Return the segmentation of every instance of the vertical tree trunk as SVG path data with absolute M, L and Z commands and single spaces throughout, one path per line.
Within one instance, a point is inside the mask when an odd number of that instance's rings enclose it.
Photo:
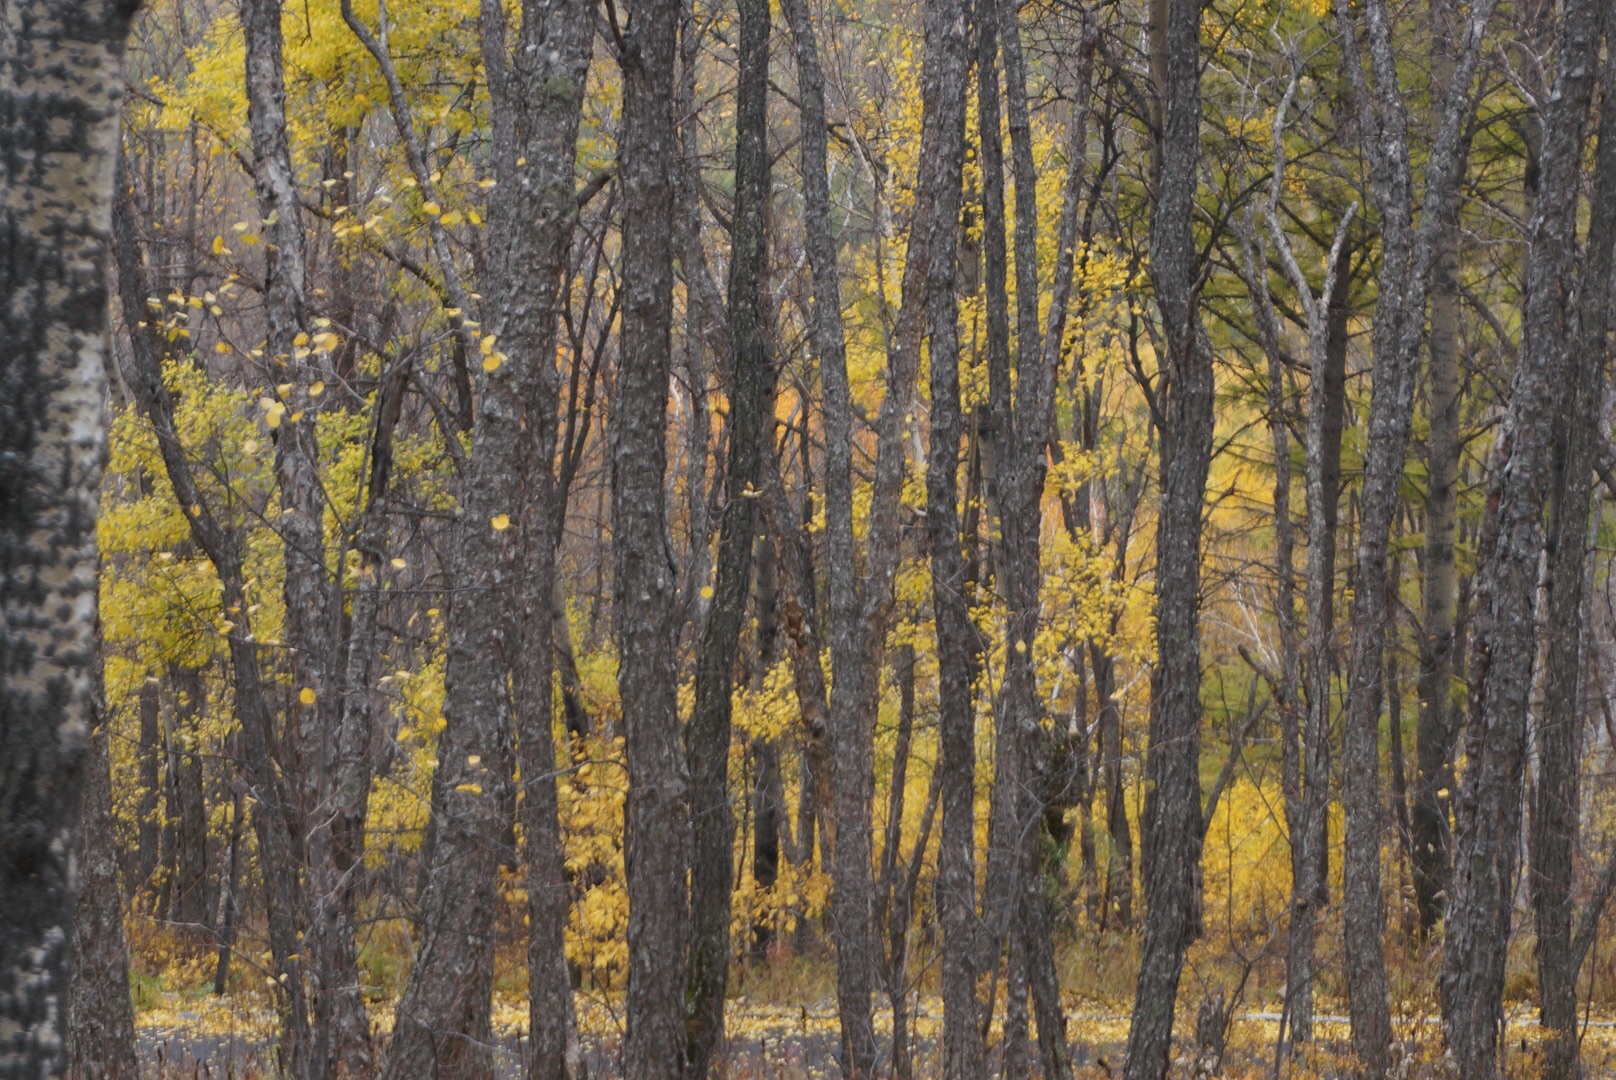
M 71 1008 L 67 1020 L 72 1073 L 83 1080 L 139 1080 L 123 920 L 122 892 L 119 888 L 115 824 L 112 811 L 105 709 L 97 689 L 97 724 L 91 735 L 85 766 L 79 861 L 80 879 L 72 938 Z
M 1155 88 L 1161 120 L 1150 234 L 1151 277 L 1165 341 L 1160 513 L 1157 528 L 1156 613 L 1157 660 L 1153 669 L 1143 839 L 1146 919 L 1125 1070 L 1127 1080 L 1156 1080 L 1167 1075 L 1175 1002 L 1185 952 L 1197 921 L 1202 815 L 1199 769 L 1200 731 L 1200 545 L 1204 492 L 1213 447 L 1213 358 L 1198 315 L 1198 249 L 1194 234 L 1195 197 L 1200 157 L 1199 5 L 1190 0 L 1159 0 L 1153 6 L 1152 44 L 1162 54 Z
M 1457 728 L 1452 707 L 1457 609 L 1455 546 L 1459 463 L 1462 450 L 1460 422 L 1460 297 L 1458 277 L 1460 246 L 1458 207 L 1456 203 L 1434 238 L 1428 341 L 1425 541 L 1422 565 L 1416 766 L 1411 813 L 1411 844 L 1416 903 L 1421 933 L 1428 936 L 1442 918 L 1448 896 L 1451 835 L 1449 808 L 1454 787 L 1453 754 Z M 1451 26 L 1454 5 L 1446 0 L 1432 5 L 1432 82 L 1443 94 L 1451 90 L 1454 62 Z
M 0 1074 L 19 1077 L 59 1077 L 67 1064 L 66 1023 L 82 784 L 93 760 L 90 742 L 96 719 L 98 553 L 95 530 L 105 443 L 107 266 L 123 48 L 135 4 L 19 0 L 0 10 L 0 141 L 7 149 L 0 166 L 0 232 L 6 239 L 0 265 L 0 294 L 7 298 L 0 320 L 0 718 L 0 966 Z
M 1573 938 L 1574 851 L 1580 826 L 1580 777 L 1585 683 L 1581 675 L 1590 646 L 1583 633 L 1588 557 L 1587 535 L 1608 360 L 1606 343 L 1616 231 L 1616 49 L 1609 49 L 1613 26 L 1607 11 L 1604 29 L 1607 47 L 1589 224 L 1571 336 L 1573 368 L 1563 390 L 1554 475 L 1550 489 L 1548 639 L 1545 663 L 1543 713 L 1538 732 L 1538 774 L 1532 820 L 1531 878 L 1537 923 L 1541 1021 L 1550 1034 L 1543 1063 L 1545 1080 L 1572 1080 L 1580 1075 L 1576 981 L 1589 941 Z
M 1411 839 L 1414 882 L 1421 934 L 1430 935 L 1446 908 L 1449 873 L 1450 828 L 1448 810 L 1455 781 L 1452 767 L 1455 725 L 1451 713 L 1456 614 L 1456 573 L 1455 550 L 1458 469 L 1461 450 L 1458 264 L 1458 221 L 1447 222 L 1436 239 L 1431 296 L 1427 397 L 1429 404 L 1426 463 L 1425 542 L 1422 566 L 1421 634 L 1419 644 L 1419 712 L 1416 733 L 1416 773 L 1411 814 Z
M 166 917 L 182 925 L 193 940 L 207 931 L 211 915 L 207 896 L 209 823 L 205 801 L 201 728 L 207 706 L 206 687 L 200 669 L 172 664 L 169 676 L 174 698 L 168 741 L 169 795 L 168 815 L 173 829 L 171 901 Z
M 1481 1080 L 1497 1075 L 1506 956 L 1518 864 L 1529 704 L 1537 645 L 1537 589 L 1543 546 L 1542 513 L 1551 487 L 1559 406 L 1576 371 L 1570 356 L 1569 299 L 1575 256 L 1582 156 L 1596 76 L 1605 4 L 1573 0 L 1562 7 L 1558 70 L 1552 95 L 1544 107 L 1543 139 L 1527 257 L 1521 352 L 1500 437 L 1498 469 L 1489 493 L 1489 521 L 1481 544 L 1465 772 L 1457 806 L 1453 876 L 1441 988 L 1450 1049 L 1464 1075 Z M 1550 765 L 1557 768 L 1555 740 L 1571 723 L 1567 716 L 1560 732 L 1549 732 Z M 1582 526 L 1568 524 L 1566 542 L 1580 546 Z M 1559 935 L 1550 909 L 1550 957 Z M 1574 624 L 1577 607 L 1558 613 Z M 1575 652 L 1558 663 L 1575 666 Z
M 678 12 L 677 0 L 634 0 L 620 60 L 624 81 L 623 124 L 619 156 L 623 195 L 621 352 L 611 429 L 614 574 L 619 653 L 618 685 L 625 725 L 629 788 L 626 811 L 625 863 L 630 910 L 628 933 L 629 967 L 624 1061 L 626 1074 L 653 1080 L 682 1075 L 686 1046 L 683 1001 L 689 921 L 684 880 L 690 861 L 689 794 L 678 712 L 675 631 L 669 615 L 677 609 L 674 565 L 667 544 L 667 510 L 664 493 L 666 405 L 671 352 L 673 221 L 672 169 L 678 147 L 673 109 Z
M 127 892 L 132 899 L 145 896 L 157 867 L 160 854 L 161 829 L 158 818 L 161 755 L 160 698 L 160 681 L 153 675 L 144 679 L 138 695 L 139 739 L 137 748 L 139 796 L 136 807 L 138 822 L 138 836 L 134 878 Z
M 1357 556 L 1357 593 L 1354 601 L 1344 723 L 1342 789 L 1346 820 L 1343 898 L 1343 926 L 1354 1049 L 1371 1078 L 1383 1077 L 1389 1066 L 1391 1031 L 1383 944 L 1384 912 L 1380 870 L 1379 721 L 1387 615 L 1386 564 L 1391 525 L 1396 515 L 1413 405 L 1413 391 L 1436 235 L 1455 196 L 1463 163 L 1461 129 L 1470 109 L 1470 89 L 1492 0 L 1475 0 L 1452 84 L 1442 99 L 1442 117 L 1430 154 L 1419 226 L 1414 228 L 1408 120 L 1397 69 L 1391 16 L 1383 0 L 1371 0 L 1363 6 L 1375 92 L 1368 90 L 1359 51 L 1356 16 L 1338 0 L 1345 60 L 1369 148 L 1371 187 L 1381 218 L 1382 260 L 1377 315 L 1372 335 L 1373 375 Z
M 734 833 L 728 782 L 733 670 L 749 589 L 761 457 L 770 452 L 774 367 L 765 350 L 762 302 L 766 262 L 765 212 L 769 185 L 766 114 L 770 27 L 769 0 L 741 0 L 736 115 L 735 189 L 728 291 L 730 421 L 724 475 L 725 502 L 720 525 L 713 602 L 697 651 L 694 707 L 686 736 L 692 821 L 690 956 L 685 994 L 688 1078 L 704 1080 L 725 1032 L 723 1014 L 729 962 Z

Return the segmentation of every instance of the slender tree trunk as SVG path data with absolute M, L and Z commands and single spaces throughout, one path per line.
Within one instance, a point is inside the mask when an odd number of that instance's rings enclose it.
M 1589 225 L 1570 340 L 1572 369 L 1561 400 L 1548 536 L 1550 591 L 1546 622 L 1549 636 L 1545 662 L 1543 715 L 1538 730 L 1538 774 L 1532 818 L 1531 879 L 1536 912 L 1542 1025 L 1550 1032 L 1544 1063 L 1545 1080 L 1573 1080 L 1580 1075 L 1576 979 L 1589 943 L 1573 937 L 1573 855 L 1580 824 L 1580 779 L 1585 681 L 1581 677 L 1590 645 L 1583 632 L 1589 546 L 1587 539 L 1594 473 L 1605 392 L 1611 280 L 1616 236 L 1616 49 L 1609 49 L 1613 26 L 1607 11 L 1604 30 L 1609 51 L 1603 70 L 1601 113 Z
M 728 782 L 733 668 L 749 591 L 761 457 L 770 452 L 774 367 L 766 353 L 762 304 L 766 259 L 765 214 L 769 182 L 766 105 L 770 30 L 769 0 L 741 0 L 736 120 L 735 193 L 728 289 L 730 423 L 725 463 L 725 503 L 720 526 L 713 603 L 698 647 L 694 706 L 686 738 L 692 819 L 691 938 L 686 990 L 687 1076 L 694 1080 L 705 1078 L 724 1036 L 723 1014 L 729 962 L 734 833 Z
M 1195 198 L 1200 157 L 1200 6 L 1191 0 L 1161 0 L 1153 6 L 1152 43 L 1162 53 L 1156 88 L 1161 121 L 1151 221 L 1151 277 L 1165 341 L 1160 513 L 1157 528 L 1156 609 L 1157 662 L 1153 668 L 1143 838 L 1146 920 L 1125 1070 L 1128 1080 L 1164 1078 L 1169 1065 L 1175 1001 L 1185 953 L 1197 923 L 1202 817 L 1200 778 L 1200 543 L 1205 485 L 1213 448 L 1213 359 L 1198 315 L 1198 249 L 1194 234 Z
M 199 668 L 172 664 L 169 671 L 174 700 L 169 735 L 169 815 L 174 831 L 171 901 L 167 916 L 172 921 L 183 925 L 192 940 L 205 934 L 209 925 L 210 909 L 207 898 L 209 825 L 204 790 L 202 743 L 202 724 L 207 708 L 206 686 Z
M 72 939 L 70 1010 L 66 1024 L 73 1075 L 84 1080 L 139 1080 L 123 920 L 122 891 L 119 886 L 115 825 L 112 811 L 105 706 L 98 700 L 96 708 L 98 722 L 91 733 L 85 765 L 81 826 L 83 839 L 78 859 L 80 876 Z
M 1397 68 L 1391 16 L 1383 0 L 1371 0 L 1363 6 L 1374 86 L 1373 97 L 1367 87 L 1357 37 L 1357 18 L 1342 0 L 1337 3 L 1346 63 L 1369 147 L 1371 187 L 1381 218 L 1382 259 L 1377 316 L 1372 334 L 1373 374 L 1357 555 L 1357 591 L 1353 608 L 1344 723 L 1342 789 L 1346 821 L 1343 898 L 1343 926 L 1354 1049 L 1371 1078 L 1384 1077 L 1389 1066 L 1391 1031 L 1382 936 L 1385 918 L 1380 859 L 1379 722 L 1387 616 L 1386 567 L 1391 525 L 1398 511 L 1402 473 L 1413 408 L 1413 392 L 1436 234 L 1455 196 L 1463 163 L 1461 128 L 1470 111 L 1470 89 L 1492 0 L 1476 0 L 1452 84 L 1443 98 L 1441 122 L 1431 150 L 1419 227 L 1414 227 L 1408 120 Z
M 1489 520 L 1481 544 L 1465 772 L 1457 806 L 1453 877 L 1441 987 L 1450 1050 L 1465 1076 L 1483 1080 L 1497 1075 L 1506 957 L 1518 864 L 1529 704 L 1537 645 L 1537 590 L 1543 547 L 1542 514 L 1553 480 L 1557 420 L 1567 381 L 1576 379 L 1568 330 L 1583 150 L 1596 77 L 1605 4 L 1573 0 L 1562 7 L 1558 70 L 1552 95 L 1545 105 L 1538 188 L 1529 232 L 1521 352 L 1499 441 L 1499 467 L 1489 493 Z M 1549 732 L 1550 765 L 1558 768 L 1556 740 L 1571 724 L 1566 715 L 1558 732 Z M 1583 526 L 1567 523 L 1566 542 L 1579 547 Z M 1553 964 L 1557 932 L 1551 907 L 1549 953 Z M 1576 649 L 1557 659 L 1563 670 L 1576 665 Z M 1578 618 L 1578 605 L 1558 612 L 1571 623 Z
M 146 676 L 138 695 L 139 739 L 137 750 L 139 794 L 136 809 L 138 821 L 138 837 L 134 879 L 126 893 L 133 899 L 142 899 L 147 895 L 161 855 L 161 830 L 158 818 L 159 795 L 161 790 L 160 769 L 161 761 L 160 680 L 153 676 Z
M 683 1000 L 689 924 L 685 880 L 690 861 L 689 792 L 677 704 L 676 631 L 669 616 L 677 607 L 674 564 L 667 546 L 667 509 L 664 495 L 666 403 L 671 354 L 673 219 L 672 169 L 678 149 L 673 109 L 679 9 L 676 0 L 635 0 L 619 60 L 624 80 L 623 127 L 619 156 L 623 193 L 623 292 L 620 357 L 612 426 L 614 583 L 620 664 L 618 682 L 625 727 L 629 788 L 626 811 L 625 863 L 630 909 L 628 933 L 629 969 L 624 1061 L 626 1074 L 651 1080 L 682 1075 L 686 1049 Z
M 844 1073 L 864 1078 L 875 1068 L 876 1050 L 871 1004 L 874 959 L 871 803 L 873 796 L 873 715 L 900 548 L 898 537 L 900 502 L 907 452 L 906 430 L 918 371 L 926 237 L 912 238 L 905 269 L 904 304 L 889 353 L 887 392 L 876 421 L 876 463 L 866 544 L 869 555 L 860 574 L 854 548 L 852 407 L 841 318 L 841 291 L 828 181 L 824 83 L 810 17 L 802 0 L 783 4 L 795 43 L 803 123 L 802 145 L 806 247 L 814 284 L 809 336 L 819 361 L 824 403 L 828 638 L 835 677 L 829 701 L 827 732 L 831 801 L 818 809 L 830 825 L 833 888 L 830 913 L 837 953 L 837 991 Z M 924 172 L 915 220 L 927 222 L 934 183 Z M 923 124 L 923 157 L 937 135 Z
M 1434 238 L 1428 342 L 1425 538 L 1422 566 L 1416 767 L 1411 814 L 1411 843 L 1415 892 L 1421 934 L 1429 936 L 1443 916 L 1448 896 L 1451 838 L 1449 811 L 1455 782 L 1452 758 L 1457 727 L 1452 709 L 1457 609 L 1455 545 L 1459 464 L 1462 447 L 1460 421 L 1460 295 L 1458 278 L 1460 243 L 1458 207 L 1455 203 Z M 1432 5 L 1432 83 L 1444 94 L 1451 89 L 1454 65 L 1451 25 L 1454 6 L 1446 0 Z

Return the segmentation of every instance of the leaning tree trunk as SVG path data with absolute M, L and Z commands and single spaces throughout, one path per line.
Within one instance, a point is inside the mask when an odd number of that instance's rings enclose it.
M 109 242 L 124 46 L 136 3 L 15 0 L 0 12 L 0 234 L 5 236 L 0 263 L 0 535 L 0 1015 L 0 1077 L 55 1077 L 65 1069 L 69 947 L 72 940 L 81 787 L 94 760 L 90 746 L 96 715 L 98 549 L 95 529 L 104 463 Z
M 720 525 L 713 603 L 698 647 L 693 710 L 686 737 L 692 819 L 691 938 L 686 990 L 688 1078 L 704 1080 L 723 1037 L 725 992 L 730 956 L 734 829 L 728 780 L 734 662 L 748 597 L 762 455 L 771 451 L 774 367 L 765 350 L 762 298 L 766 260 L 765 210 L 769 184 L 766 108 L 770 26 L 769 0 L 741 0 L 736 115 L 735 189 L 728 295 L 730 425 L 724 476 L 725 504 Z
M 1143 870 L 1146 918 L 1125 1071 L 1128 1080 L 1163 1078 L 1168 1070 L 1175 1002 L 1184 956 L 1198 921 L 1198 872 L 1203 831 L 1199 768 L 1200 674 L 1199 623 L 1201 532 L 1205 486 L 1213 447 L 1213 357 L 1198 315 L 1198 252 L 1193 227 L 1200 146 L 1199 5 L 1191 0 L 1159 0 L 1153 7 L 1152 67 L 1156 69 L 1160 139 L 1156 154 L 1156 195 L 1151 216 L 1151 276 L 1165 340 L 1160 513 L 1157 530 L 1156 615 L 1157 658 L 1153 673 L 1146 768 L 1147 790 L 1143 827 Z

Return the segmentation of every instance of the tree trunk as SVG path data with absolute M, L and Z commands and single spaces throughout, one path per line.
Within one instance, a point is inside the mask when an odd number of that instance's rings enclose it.
M 685 1073 L 692 1080 L 705 1079 L 724 1034 L 724 1004 L 730 955 L 734 830 L 728 785 L 733 669 L 749 591 L 761 457 L 771 451 L 774 366 L 766 353 L 762 303 L 766 263 L 765 209 L 769 193 L 766 108 L 770 28 L 769 0 L 741 0 L 736 119 L 735 189 L 728 295 L 730 418 L 724 477 L 725 503 L 720 526 L 713 600 L 697 653 L 694 704 L 686 738 L 692 821 L 690 954 L 685 995 L 688 1059 Z
M 1611 279 L 1616 235 L 1616 49 L 1610 49 L 1604 66 L 1601 111 L 1588 232 L 1571 333 L 1573 368 L 1563 390 L 1554 473 L 1550 488 L 1548 639 L 1545 662 L 1543 715 L 1538 730 L 1538 774 L 1532 818 L 1531 874 L 1536 912 L 1542 1025 L 1550 1032 L 1544 1060 L 1545 1080 L 1573 1080 L 1580 1075 L 1576 981 L 1589 942 L 1573 938 L 1574 851 L 1580 828 L 1580 777 L 1585 683 L 1581 676 L 1590 644 L 1583 633 L 1593 482 L 1605 393 Z M 1605 33 L 1608 48 L 1613 27 L 1607 11 Z
M 153 676 L 146 676 L 138 694 L 139 740 L 137 749 L 139 796 L 137 803 L 138 836 L 134 878 L 126 892 L 133 899 L 146 897 L 158 865 L 161 852 L 161 829 L 158 815 L 161 759 L 160 680 Z
M 673 220 L 672 170 L 678 147 L 673 109 L 679 8 L 676 0 L 634 0 L 620 60 L 624 80 L 623 123 L 619 157 L 623 195 L 621 352 L 611 430 L 614 572 L 619 654 L 618 683 L 625 729 L 629 787 L 626 810 L 625 864 L 630 910 L 628 933 L 629 965 L 624 1066 L 627 1074 L 652 1080 L 682 1075 L 686 1045 L 683 1001 L 689 924 L 685 880 L 690 861 L 689 792 L 677 703 L 675 570 L 667 542 L 665 415 L 671 355 Z
M 96 709 L 99 721 L 91 735 L 85 765 L 81 826 L 83 835 L 79 858 L 80 884 L 72 934 L 70 1010 L 66 1026 L 70 1047 L 71 1073 L 82 1080 L 139 1080 L 123 920 L 122 892 L 119 886 L 115 824 L 112 812 L 105 708 L 98 688 Z
M 1344 723 L 1342 789 L 1346 821 L 1343 898 L 1343 926 L 1354 1049 L 1371 1078 L 1384 1077 L 1389 1065 L 1391 1031 L 1382 935 L 1385 918 L 1380 869 L 1379 722 L 1387 616 L 1386 567 L 1391 527 L 1398 510 L 1406 446 L 1412 419 L 1414 386 L 1436 235 L 1456 195 L 1463 162 L 1461 128 L 1471 109 L 1470 89 L 1492 0 L 1476 0 L 1452 84 L 1442 99 L 1442 118 L 1431 150 L 1419 227 L 1414 229 L 1408 117 L 1398 75 L 1390 15 L 1383 0 L 1369 0 L 1364 7 L 1374 92 L 1366 86 L 1357 37 L 1357 18 L 1343 0 L 1337 1 L 1346 62 L 1369 152 L 1372 193 L 1381 217 L 1383 250 L 1376 318 L 1372 333 L 1373 373 L 1357 554 L 1357 590 L 1353 610 Z
M 1198 315 L 1198 249 L 1194 234 L 1195 197 L 1200 156 L 1199 5 L 1190 0 L 1160 0 L 1152 5 L 1152 50 L 1162 54 L 1155 88 L 1161 120 L 1150 234 L 1150 272 L 1165 342 L 1160 513 L 1157 528 L 1156 609 L 1157 662 L 1153 668 L 1143 838 L 1146 919 L 1125 1069 L 1127 1080 L 1160 1080 L 1168 1071 L 1175 1001 L 1185 953 L 1197 922 L 1202 823 L 1200 776 L 1200 543 L 1205 485 L 1213 448 L 1213 358 Z
M 200 669 L 173 664 L 170 668 L 170 682 L 174 698 L 168 739 L 169 797 L 168 814 L 174 837 L 168 919 L 181 925 L 192 940 L 206 934 L 210 920 L 210 906 L 207 898 L 209 821 L 205 802 L 201 727 L 207 706 L 206 687 Z
M 7 149 L 0 167 L 0 233 L 7 237 L 0 265 L 0 444 L 0 718 L 0 958 L 0 1074 L 19 1077 L 59 1077 L 69 1062 L 63 1026 L 67 1013 L 81 797 L 96 717 L 98 547 L 95 536 L 100 482 L 104 467 L 109 233 L 123 75 L 120 68 L 134 3 L 17 0 L 0 11 L 0 139 Z
M 1543 546 L 1542 513 L 1551 488 L 1559 410 L 1567 383 L 1575 378 L 1568 328 L 1584 140 L 1597 72 L 1604 4 L 1574 0 L 1563 7 L 1555 90 L 1545 106 L 1538 188 L 1529 232 L 1521 350 L 1499 443 L 1499 468 L 1489 491 L 1489 516 L 1480 549 L 1465 770 L 1457 808 L 1452 889 L 1440 990 L 1450 1049 L 1462 1074 L 1480 1080 L 1497 1076 L 1506 957 L 1519 853 L 1528 714 L 1537 645 L 1537 593 Z M 1547 733 L 1551 767 L 1557 768 L 1555 740 L 1571 728 L 1568 715 L 1558 732 Z M 1579 546 L 1583 526 L 1568 524 L 1567 542 Z M 1553 965 L 1557 928 L 1551 926 L 1548 961 Z M 1558 613 L 1574 624 L 1578 607 Z M 1558 663 L 1575 666 L 1574 651 Z

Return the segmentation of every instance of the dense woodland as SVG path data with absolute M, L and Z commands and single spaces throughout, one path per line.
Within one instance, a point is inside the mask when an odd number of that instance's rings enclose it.
M 1616 9 L 1591 0 L 146 0 L 116 74 L 127 3 L 0 2 L 7 301 L 0 383 L 0 975 L 0 1076 L 135 1077 L 131 1013 L 215 994 L 269 1018 L 264 1069 L 290 1080 L 485 1080 L 513 1022 L 533 1080 L 747 1076 L 1171 1076 L 1580 1077 L 1616 1067 L 1585 1024 L 1616 1007 L 1616 796 L 1616 466 L 1608 360 L 1616 234 Z M 65 391 L 34 296 L 75 266 L 105 267 L 110 347 L 75 354 L 109 424 L 94 551 L 95 447 L 69 480 L 27 404 Z M 28 233 L 33 151 L 94 120 L 110 133 L 84 151 L 110 197 L 79 249 Z M 99 568 L 99 662 L 83 630 L 70 696 L 29 680 L 58 577 L 26 569 L 69 549 Z M 832 1017 L 814 1073 L 742 1057 L 749 1016 Z M 48 765 L 83 783 L 78 861 L 23 826 Z M 24 69 L 73 57 L 99 71 L 94 108 L 46 103 Z M 58 541 L 21 524 L 47 480 L 78 498 Z M 30 1002 L 30 965 L 73 970 L 72 1014 Z M 70 714 L 90 736 L 82 760 L 48 741 Z M 49 309 L 96 340 L 100 286 L 85 313 Z M 52 928 L 78 887 L 71 960 Z

